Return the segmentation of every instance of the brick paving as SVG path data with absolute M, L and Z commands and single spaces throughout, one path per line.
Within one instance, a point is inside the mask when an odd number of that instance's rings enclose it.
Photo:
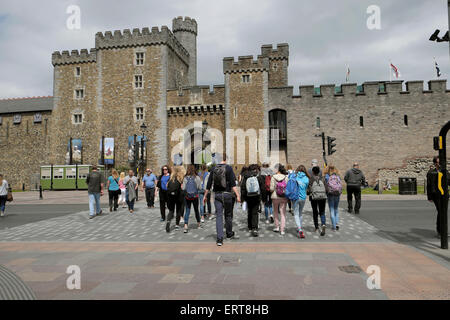
M 138 201 L 135 206 L 135 211 L 132 215 L 126 208 L 121 208 L 117 211 L 109 212 L 108 208 L 103 208 L 104 213 L 91 220 L 88 219 L 89 212 L 88 210 L 77 213 L 27 224 L 7 229 L 0 230 L 0 238 L 4 241 L 115 241 L 121 242 L 126 241 L 161 241 L 178 242 L 185 241 L 214 242 L 216 238 L 216 220 L 206 220 L 199 229 L 192 209 L 189 221 L 189 231 L 186 235 L 182 229 L 175 230 L 175 218 L 172 222 L 172 231 L 168 234 L 165 230 L 165 223 L 160 221 L 160 208 L 151 209 L 147 208 L 145 201 Z M 303 222 L 306 239 L 302 240 L 307 242 L 314 241 L 327 242 L 342 241 L 357 242 L 361 241 L 370 242 L 387 241 L 377 235 L 378 230 L 374 227 L 342 209 L 340 211 L 340 230 L 335 232 L 329 228 L 324 237 L 315 232 L 312 216 L 312 211 L 309 201 L 307 201 L 303 213 Z M 247 228 L 247 216 L 238 203 L 235 207 L 234 218 L 234 231 L 239 234 L 242 242 L 273 242 L 300 241 L 296 235 L 296 226 L 294 218 L 291 214 L 287 212 L 286 233 L 283 237 L 278 233 L 273 232 L 274 224 L 266 224 L 264 214 L 260 214 L 260 232 L 257 238 L 251 236 Z M 327 207 L 326 211 L 328 227 L 331 222 L 329 212 Z

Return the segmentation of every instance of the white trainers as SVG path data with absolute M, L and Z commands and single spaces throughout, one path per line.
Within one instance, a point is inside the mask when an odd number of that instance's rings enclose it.
M 273 232 L 280 232 L 280 231 L 279 227 L 277 227 L 273 229 Z
M 270 224 L 270 221 L 268 220 L 265 221 L 266 224 Z
M 280 234 L 283 236 L 285 235 L 285 232 L 283 231 L 282 230 Z
M 204 223 L 205 221 L 203 216 L 201 219 L 201 223 Z
M 4 217 L 5 213 L 4 215 L 4 211 L 2 211 L 0 215 L 2 217 Z

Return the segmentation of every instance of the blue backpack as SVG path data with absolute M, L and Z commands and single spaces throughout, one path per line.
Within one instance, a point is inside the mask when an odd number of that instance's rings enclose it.
M 198 197 L 198 192 L 197 185 L 195 179 L 195 177 L 187 177 L 186 190 L 186 199 L 191 200 L 193 200 Z
M 296 174 L 294 173 L 289 176 L 289 178 L 285 193 L 286 198 L 287 198 L 292 201 L 295 201 L 299 199 L 299 188 L 298 184 L 296 180 Z

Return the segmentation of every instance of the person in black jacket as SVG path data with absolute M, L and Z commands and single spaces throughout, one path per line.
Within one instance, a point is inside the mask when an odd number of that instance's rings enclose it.
M 184 193 L 182 189 L 182 185 L 183 181 L 186 171 L 183 166 L 175 166 L 169 180 L 167 184 L 167 197 L 168 201 L 167 204 L 169 211 L 166 222 L 166 232 L 169 233 L 171 221 L 173 218 L 176 209 L 176 222 L 175 229 L 180 229 L 180 221 L 183 214 L 184 206 L 184 199 L 185 201 Z
M 365 185 L 365 176 L 359 168 L 359 165 L 356 161 L 353 165 L 353 168 L 347 171 L 344 179 L 347 185 L 347 190 L 348 212 L 351 213 L 352 211 L 352 199 L 354 193 L 355 199 L 355 204 L 354 211 L 355 209 L 355 214 L 359 214 L 360 209 L 361 205 L 361 186 Z
M 258 220 L 259 222 L 258 212 L 259 206 L 261 202 L 261 199 L 265 199 L 266 193 L 265 186 L 265 182 L 263 178 L 259 173 L 257 164 L 253 164 L 249 166 L 247 171 L 243 172 L 242 176 L 241 185 L 241 196 L 243 200 L 247 202 L 248 220 L 248 228 L 254 237 L 258 237 Z M 254 176 L 257 180 L 259 191 L 255 193 L 250 194 L 247 189 L 247 181 Z
M 161 169 L 161 174 L 157 179 L 155 193 L 155 197 L 158 192 L 159 192 L 160 209 L 161 217 L 161 222 L 165 221 L 166 217 L 165 210 L 166 212 L 166 206 L 168 202 L 167 185 L 168 182 L 170 178 L 171 173 L 171 169 L 168 165 L 164 165 Z
M 434 168 L 430 169 L 427 174 L 427 195 L 428 201 L 433 202 L 436 208 L 437 212 L 436 229 L 438 237 L 440 237 L 441 228 L 440 227 L 441 202 L 443 199 L 442 195 L 438 187 L 438 183 L 439 163 L 439 157 L 436 155 L 433 159 Z M 447 178 L 449 178 L 448 173 L 447 174 Z

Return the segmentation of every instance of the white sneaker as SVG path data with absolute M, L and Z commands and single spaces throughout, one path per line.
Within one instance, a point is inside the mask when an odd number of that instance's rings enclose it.
M 203 222 L 205 221 L 203 217 L 201 219 L 201 223 L 205 223 Z
M 273 232 L 280 232 L 280 231 L 279 227 L 277 227 L 273 229 Z
M 283 236 L 285 235 L 285 232 L 283 231 L 282 230 L 280 234 Z
M 270 224 L 270 221 L 268 220 L 265 221 L 266 224 Z
M 3 216 L 5 215 L 3 211 L 2 211 L 0 215 L 1 217 L 5 217 Z

